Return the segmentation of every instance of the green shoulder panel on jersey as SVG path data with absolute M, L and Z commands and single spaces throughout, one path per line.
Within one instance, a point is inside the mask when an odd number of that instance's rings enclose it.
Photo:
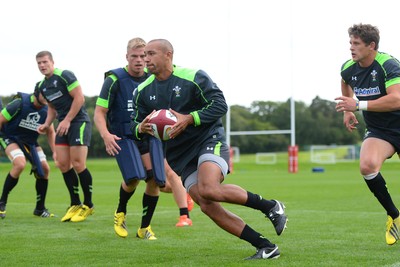
M 38 82 L 36 86 L 39 88 L 40 88 L 45 80 L 45 77 L 42 81 Z
M 387 53 L 379 52 L 378 53 L 375 59 L 382 67 L 385 72 L 386 72 L 386 70 L 384 66 L 383 66 L 385 62 L 392 59 L 395 60 L 392 62 L 396 62 L 400 66 L 399 61 L 388 54 Z M 386 81 L 385 84 L 386 88 L 387 88 L 395 84 L 400 84 L 400 77 L 397 77 Z
M 63 71 L 63 70 L 56 68 L 54 70 L 54 74 L 58 76 L 61 76 Z
M 117 76 L 110 71 L 105 73 L 105 78 L 109 77 L 110 78 L 114 81 L 114 82 L 118 80 Z
M 343 71 L 356 63 L 356 62 L 351 59 L 349 60 L 343 64 L 342 71 Z
M 139 92 L 145 87 L 152 83 L 154 81 L 155 77 L 155 75 L 152 75 L 148 77 L 145 81 L 140 84 L 139 83 L 138 90 Z
M 376 62 L 377 61 L 382 67 L 384 63 L 388 60 L 392 58 L 389 54 L 384 53 L 380 52 L 378 52 L 375 58 Z
M 184 68 L 182 68 L 174 66 L 174 70 L 173 75 L 186 80 L 193 81 L 195 76 L 198 71 L 199 70 Z
M 68 85 L 68 82 L 62 75 L 64 71 L 65 70 L 63 70 L 56 68 L 54 70 L 54 75 L 57 75 L 61 80 L 62 78 L 62 80 L 67 87 L 68 92 L 72 91 L 74 89 L 80 85 L 78 80 L 77 80 L 71 84 Z

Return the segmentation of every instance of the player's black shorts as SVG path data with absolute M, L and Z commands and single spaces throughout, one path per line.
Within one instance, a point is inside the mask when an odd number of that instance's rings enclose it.
M 19 144 L 14 140 L 9 138 L 3 137 L 4 138 L 0 138 L 0 147 L 1 147 L 5 150 L 7 146 L 13 143 Z M 35 147 L 38 147 L 39 145 L 37 141 L 32 144 L 35 145 Z M 30 144 L 23 142 L 21 142 L 21 144 L 29 146 Z
M 149 148 L 148 137 L 146 136 L 144 137 L 140 140 L 135 140 L 137 146 L 139 150 L 141 155 L 148 153 L 149 153 Z
M 229 159 L 230 157 L 229 148 L 226 143 L 223 143 L 217 140 L 212 140 L 209 142 L 204 144 L 195 158 L 186 166 L 182 172 L 181 177 L 183 181 L 198 169 L 199 160 L 202 156 L 202 161 L 210 161 L 208 160 L 214 161 L 218 165 L 227 167 L 221 167 L 221 171 L 225 176 L 229 171 Z M 219 160 L 212 160 L 212 158 L 207 159 L 207 154 L 211 154 L 219 157 Z M 226 165 L 222 162 L 225 161 Z
M 372 128 L 367 128 L 364 136 L 364 140 L 368 138 L 372 137 L 387 141 L 388 142 L 395 148 L 396 153 L 400 153 L 400 135 L 394 132 L 384 131 L 378 129 Z
M 82 145 L 86 146 L 90 146 L 92 131 L 92 126 L 90 122 L 71 122 L 67 135 L 62 136 L 56 135 L 55 144 L 57 145 L 78 146 Z

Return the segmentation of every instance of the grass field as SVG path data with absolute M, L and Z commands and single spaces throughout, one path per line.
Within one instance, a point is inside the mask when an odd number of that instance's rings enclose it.
M 280 155 L 276 165 L 256 165 L 254 155 L 242 156 L 240 163 L 235 163 L 233 174 L 228 176 L 226 183 L 235 183 L 266 198 L 275 198 L 284 202 L 289 219 L 288 228 L 281 237 L 276 236 L 272 224 L 258 211 L 244 207 L 226 204 L 229 209 L 243 218 L 247 223 L 279 246 L 282 256 L 276 260 L 243 261 L 244 258 L 255 253 L 255 249 L 245 242 L 219 229 L 195 206 L 191 214 L 194 225 L 188 228 L 176 228 L 178 209 L 171 194 L 162 193 L 151 225 L 159 240 L 154 241 L 139 240 L 134 235 L 139 225 L 141 213 L 141 200 L 144 184 L 140 185 L 128 207 L 128 220 L 129 236 L 123 239 L 116 236 L 113 229 L 113 216 L 118 200 L 118 192 L 121 179 L 115 160 L 88 160 L 88 166 L 94 178 L 94 192 L 95 214 L 82 223 L 60 222 L 70 201 L 61 174 L 53 167 L 48 193 L 47 206 L 58 218 L 37 218 L 32 215 L 35 199 L 34 178 L 25 171 L 16 187 L 10 194 L 7 206 L 7 217 L 0 221 L 0 266 L 225 266 L 400 266 L 400 245 L 387 246 L 384 239 L 386 218 L 384 211 L 369 191 L 358 172 L 358 162 L 316 166 L 308 162 L 308 158 L 299 153 L 299 172 L 295 174 L 288 173 L 287 154 Z M 397 161 L 385 164 L 382 171 L 395 202 L 400 206 L 400 184 L 399 165 Z M 0 163 L 1 186 L 10 167 L 9 163 Z M 324 167 L 324 173 L 312 173 L 312 167 Z

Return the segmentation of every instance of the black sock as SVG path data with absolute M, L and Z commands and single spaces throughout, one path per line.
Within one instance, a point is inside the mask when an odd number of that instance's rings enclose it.
M 35 186 L 37 195 L 36 198 L 36 208 L 37 210 L 41 210 L 45 209 L 45 201 L 48 185 L 48 180 L 46 179 L 36 179 L 36 183 Z
M 188 208 L 181 208 L 179 209 L 180 211 L 180 216 L 187 215 L 188 219 L 189 217 L 190 219 L 189 214 Z
M 0 200 L 0 202 L 2 202 L 7 203 L 8 197 L 8 195 L 17 184 L 19 179 L 19 177 L 13 178 L 9 172 L 5 180 L 2 193 Z
M 116 213 L 118 213 L 123 212 L 125 215 L 127 211 L 127 204 L 129 200 L 134 193 L 136 189 L 131 192 L 126 192 L 123 188 L 121 184 L 120 189 L 119 198 L 119 202 L 118 207 Z
M 159 197 L 157 196 L 151 196 L 144 193 L 143 196 L 142 203 L 143 207 L 143 211 L 141 224 L 141 228 L 145 228 L 149 226 L 155 210 L 158 200 Z
M 85 170 L 78 174 L 80 183 L 81 185 L 84 196 L 84 200 L 83 203 L 90 208 L 93 207 L 92 198 L 92 182 L 93 180 L 91 174 L 87 168 Z
M 387 189 L 385 180 L 384 179 L 380 172 L 379 172 L 377 176 L 373 179 L 369 180 L 364 179 L 366 182 L 371 192 L 373 193 L 380 203 L 384 208 L 389 216 L 390 216 L 394 219 L 398 217 L 399 216 L 399 212 L 395 205 L 394 204 L 390 195 Z
M 63 177 L 68 190 L 70 195 L 71 202 L 71 206 L 74 205 L 80 205 L 81 203 L 79 195 L 79 184 L 78 177 L 74 169 L 72 167 L 70 170 L 64 173 L 63 172 Z
M 19 178 L 20 177 L 13 178 L 10 173 L 8 173 L 5 182 L 4 180 L 3 192 L 1 195 L 0 202 L 2 202 L 7 203 L 8 197 L 8 195 L 11 191 L 17 185 Z
M 263 199 L 260 195 L 249 192 L 247 192 L 248 196 L 247 203 L 246 201 L 245 206 L 253 208 L 261 211 L 266 214 L 270 211 L 270 209 L 274 207 L 276 203 L 277 202 L 269 200 Z
M 270 241 L 259 233 L 254 230 L 249 226 L 246 224 L 240 236 L 240 239 L 242 239 L 248 242 L 257 248 L 270 247 L 275 246 Z

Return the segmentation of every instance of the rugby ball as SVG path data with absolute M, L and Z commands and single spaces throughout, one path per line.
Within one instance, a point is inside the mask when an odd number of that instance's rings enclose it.
M 150 117 L 149 123 L 151 124 L 153 132 L 155 137 L 163 141 L 166 141 L 170 139 L 169 134 L 170 130 L 171 132 L 171 127 L 177 122 L 177 118 L 170 111 L 166 109 L 161 109 L 157 111 Z

